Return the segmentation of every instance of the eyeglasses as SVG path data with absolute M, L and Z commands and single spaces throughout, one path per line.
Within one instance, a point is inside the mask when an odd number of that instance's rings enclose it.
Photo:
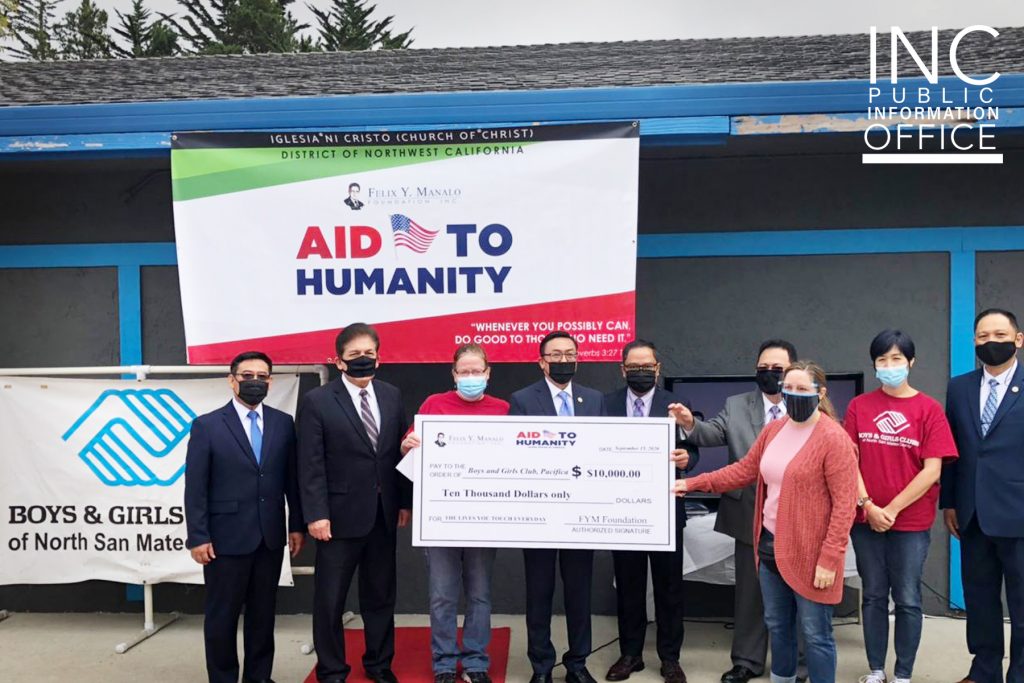
M 624 370 L 628 372 L 638 371 L 649 372 L 657 372 L 659 364 L 646 364 L 642 365 L 632 364 L 623 365 Z
M 262 373 L 245 372 L 241 373 L 236 373 L 235 378 L 245 381 L 258 380 L 263 382 L 270 380 L 271 376 L 269 373 Z
M 781 365 L 757 365 L 756 370 L 760 371 L 764 371 L 768 370 L 773 371 L 778 371 L 780 372 L 785 370 L 785 367 Z
M 569 362 L 575 362 L 578 357 L 578 353 L 574 351 L 565 352 L 558 351 L 549 353 L 541 354 L 544 358 L 554 362 L 562 362 L 563 360 Z
M 454 374 L 458 377 L 480 377 L 485 375 L 487 371 L 486 369 L 483 370 L 474 369 L 470 370 L 462 370 L 454 371 Z

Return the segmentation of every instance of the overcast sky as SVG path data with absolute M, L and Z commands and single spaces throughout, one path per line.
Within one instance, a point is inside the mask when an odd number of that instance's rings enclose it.
M 414 29 L 415 48 L 484 46 L 565 42 L 849 33 L 866 32 L 871 25 L 888 28 L 891 24 L 909 29 L 950 28 L 978 24 L 994 26 L 1024 26 L 1024 0 L 849 0 L 841 3 L 822 0 L 628 0 L 377 0 L 377 16 L 394 15 L 397 30 Z M 293 13 L 302 21 L 313 23 L 305 4 L 312 3 L 321 8 L 330 6 L 329 0 L 294 0 Z M 179 8 L 176 0 L 146 0 L 150 8 L 174 14 Z M 96 0 L 102 8 L 127 11 L 132 0 Z M 61 13 L 80 0 L 62 0 Z

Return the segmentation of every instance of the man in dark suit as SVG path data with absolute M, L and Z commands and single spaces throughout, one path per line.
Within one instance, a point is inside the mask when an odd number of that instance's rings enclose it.
M 764 673 L 768 642 L 760 585 L 755 565 L 753 543 L 753 525 L 755 490 L 753 485 L 742 490 L 722 493 L 714 529 L 735 539 L 735 577 L 734 628 L 731 654 L 732 668 L 721 676 L 722 683 L 743 683 Z M 765 424 L 786 415 L 781 393 L 781 380 L 784 369 L 798 359 L 796 349 L 789 341 L 773 339 L 760 344 L 756 365 L 757 390 L 728 397 L 722 412 L 708 421 L 696 420 L 686 406 L 680 406 L 675 415 L 689 442 L 698 446 L 713 447 L 727 445 L 730 464 L 745 457 Z M 806 668 L 801 657 L 798 679 L 806 679 Z
M 276 596 L 286 542 L 295 558 L 303 544 L 304 530 L 296 480 L 296 438 L 292 416 L 262 404 L 271 383 L 272 361 L 262 352 L 245 352 L 233 359 L 228 380 L 235 397 L 225 406 L 193 420 L 187 449 L 184 497 L 188 547 L 195 561 L 203 565 L 206 590 L 204 630 L 207 671 L 210 683 L 238 683 L 239 673 L 236 643 L 239 616 L 244 606 L 244 662 L 241 673 L 245 683 L 270 682 L 274 655 L 274 631 Z M 287 532 L 284 500 L 288 499 Z
M 1004 580 L 1011 624 L 1010 657 L 1005 680 L 1009 683 L 1024 683 L 1024 498 L 1024 402 L 1019 400 L 1024 390 L 1024 374 L 1015 357 L 1024 342 L 1016 317 L 1008 311 L 988 308 L 975 319 L 975 350 L 984 367 L 951 379 L 947 388 L 946 412 L 960 457 L 942 469 L 940 503 L 948 530 L 960 540 L 962 575 L 967 621 L 967 644 L 974 659 L 965 680 L 977 683 L 1002 683 L 1004 649 L 1002 591 Z
M 310 534 L 317 539 L 314 587 L 313 633 L 317 654 L 316 677 L 321 683 L 345 682 L 351 668 L 346 660 L 342 620 L 345 600 L 355 572 L 359 570 L 359 600 L 366 646 L 362 664 L 368 677 L 378 683 L 397 683 L 391 665 L 394 654 L 394 613 L 396 586 L 396 528 L 407 525 L 411 516 L 412 486 L 394 469 L 402 456 L 401 441 L 409 426 L 399 389 L 373 378 L 378 364 L 379 338 L 373 327 L 355 322 L 342 330 L 336 338 L 337 364 L 343 375 L 330 383 L 306 394 L 298 412 L 298 454 L 300 491 Z
M 358 183 L 350 183 L 348 190 L 349 196 L 342 202 L 345 204 L 352 210 L 360 210 L 365 205 L 359 198 L 361 188 Z
M 683 529 L 687 521 L 683 500 L 676 498 L 676 550 L 672 552 L 612 551 L 615 576 L 620 657 L 607 671 L 606 681 L 623 681 L 645 666 L 642 657 L 648 621 L 646 605 L 648 566 L 649 562 L 654 592 L 658 655 L 661 662 L 660 672 L 666 683 L 686 683 L 686 676 L 680 664 L 680 654 L 684 635 L 683 606 Z M 657 386 L 661 368 L 654 343 L 639 338 L 624 346 L 621 372 L 628 386 L 605 395 L 605 404 L 609 416 L 628 417 L 668 417 L 670 406 L 684 402 L 678 396 Z M 691 470 L 699 460 L 699 453 L 680 439 L 672 456 L 677 464 L 677 474 Z
M 591 650 L 591 595 L 593 551 L 578 549 L 524 549 L 526 584 L 526 618 L 528 633 L 528 655 L 533 671 L 532 683 L 551 683 L 556 652 L 551 640 L 551 617 L 557 562 L 562 578 L 569 648 L 563 658 L 568 683 L 596 683 L 586 668 L 586 658 Z M 541 343 L 539 364 L 544 374 L 543 380 L 511 394 L 509 415 L 563 416 L 606 416 L 602 393 L 572 382 L 577 366 L 578 351 L 575 339 L 565 331 L 556 331 L 545 336 Z

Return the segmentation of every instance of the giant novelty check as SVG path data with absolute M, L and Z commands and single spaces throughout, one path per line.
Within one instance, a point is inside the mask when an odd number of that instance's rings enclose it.
M 670 551 L 675 550 L 675 500 L 670 491 L 676 473 L 669 454 L 675 443 L 675 423 L 668 418 L 471 417 L 416 415 L 415 429 L 422 441 L 414 466 L 413 546 L 557 548 Z

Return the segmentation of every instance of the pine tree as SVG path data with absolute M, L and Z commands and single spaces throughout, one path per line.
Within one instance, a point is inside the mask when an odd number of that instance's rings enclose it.
M 395 35 L 390 28 L 395 16 L 388 16 L 379 21 L 374 21 L 370 16 L 377 10 L 375 5 L 367 5 L 369 0 L 333 0 L 330 9 L 325 11 L 308 4 L 308 8 L 316 18 L 321 48 L 328 51 L 366 50 L 375 49 L 403 49 L 409 47 L 413 41 L 410 37 L 412 30 Z
M 55 8 L 58 0 L 20 0 L 16 11 L 11 14 L 10 30 L 15 45 L 8 47 L 8 52 L 15 57 L 28 60 L 53 60 L 58 58 L 58 52 L 53 40 Z
M 144 6 L 144 0 L 132 0 L 132 8 L 128 14 L 122 14 L 119 10 L 115 10 L 119 23 L 112 31 L 123 40 L 123 45 L 115 44 L 111 47 L 116 56 L 129 58 L 170 56 L 176 54 L 179 50 L 177 43 L 178 35 L 163 19 L 151 20 L 152 12 Z
M 192 51 L 203 54 L 246 54 L 295 52 L 309 46 L 309 41 L 300 37 L 299 33 L 308 26 L 297 22 L 286 7 L 294 0 L 207 0 L 183 0 L 177 0 L 185 11 L 181 19 L 167 15 L 162 15 L 190 45 Z
M 0 0 L 0 39 L 10 33 L 11 27 L 11 16 L 17 11 L 18 5 L 17 0 Z
M 60 46 L 60 59 L 83 60 L 112 57 L 112 42 L 108 29 L 108 13 L 101 9 L 91 0 L 81 0 L 81 4 L 73 11 L 66 13 L 63 21 L 55 25 L 55 33 Z

